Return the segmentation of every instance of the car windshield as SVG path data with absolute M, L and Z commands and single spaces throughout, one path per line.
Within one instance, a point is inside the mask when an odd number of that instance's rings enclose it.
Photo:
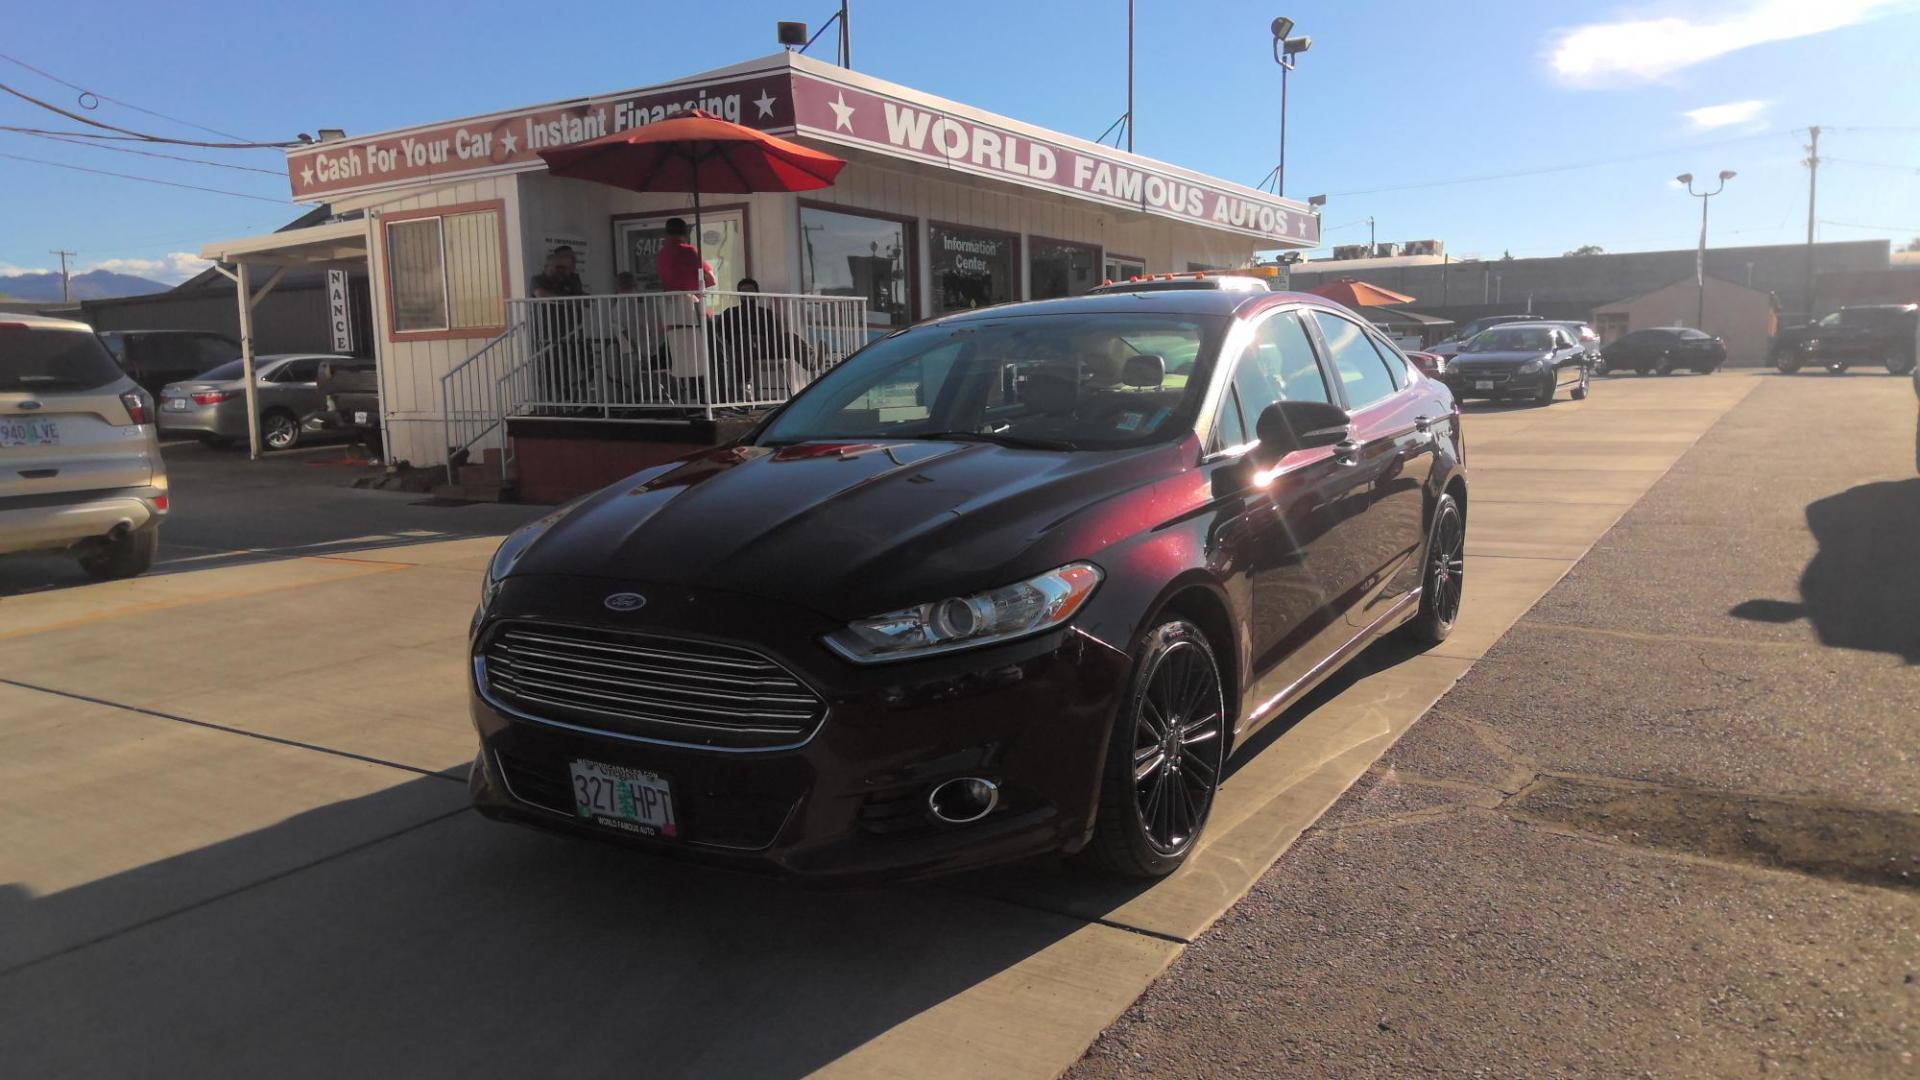
M 90 332 L 66 329 L 37 329 L 21 324 L 0 324 L 0 392 L 41 392 L 61 390 L 90 390 L 111 384 L 122 377 L 122 373 L 98 338 Z
M 1465 349 L 1470 352 L 1488 352 L 1545 350 L 1551 348 L 1551 331 L 1541 326 L 1499 326 L 1477 334 Z
M 929 325 L 875 343 L 815 382 L 774 419 L 757 441 L 762 445 L 784 445 L 812 440 L 881 438 L 962 439 L 1050 449 L 1107 449 L 1164 440 L 1192 427 L 1227 319 L 1140 313 L 1030 315 Z

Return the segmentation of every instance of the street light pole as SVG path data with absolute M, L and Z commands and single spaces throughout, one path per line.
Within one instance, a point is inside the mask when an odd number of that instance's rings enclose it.
M 1289 37 L 1294 26 L 1293 20 L 1283 16 L 1274 18 L 1270 26 L 1273 37 L 1274 58 L 1282 70 L 1282 86 L 1279 161 L 1275 173 L 1275 194 L 1284 197 L 1286 140 L 1288 103 L 1288 76 L 1295 66 L 1297 56 L 1311 49 L 1312 39 L 1306 36 Z
M 1697 192 L 1693 190 L 1693 175 L 1687 172 L 1675 177 L 1676 181 L 1684 184 L 1689 194 L 1701 199 L 1702 221 L 1696 257 L 1696 276 L 1698 295 L 1695 328 L 1704 332 L 1705 279 L 1704 263 L 1707 241 L 1709 199 L 1724 190 L 1726 181 L 1738 175 L 1733 170 L 1723 170 L 1718 174 L 1719 186 L 1710 192 Z

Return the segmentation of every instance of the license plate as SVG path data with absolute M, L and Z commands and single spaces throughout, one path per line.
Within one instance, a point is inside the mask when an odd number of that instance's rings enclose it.
M 172 411 L 187 411 L 189 407 L 189 400 L 184 398 L 176 398 L 167 400 L 166 408 Z
M 1476 380 L 1473 386 L 1477 389 L 1484 390 L 1494 389 L 1495 383 L 1490 380 Z
M 357 425 L 364 425 L 368 423 L 368 413 L 364 411 L 357 411 L 353 413 L 353 423 Z
M 6 419 L 0 421 L 0 447 L 54 445 L 60 442 L 58 425 L 54 420 L 40 419 L 30 420 Z
M 577 815 L 599 824 L 649 836 L 674 837 L 678 835 L 677 817 L 669 783 L 665 778 L 649 771 L 576 759 L 570 766 Z

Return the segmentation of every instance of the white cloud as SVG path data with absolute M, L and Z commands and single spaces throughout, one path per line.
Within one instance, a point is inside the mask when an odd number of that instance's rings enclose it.
M 1622 78 L 1652 80 L 1735 51 L 1762 44 L 1809 36 L 1860 23 L 1909 4 L 1909 0 L 1741 0 L 1713 15 L 1636 18 L 1584 25 L 1562 33 L 1552 45 L 1550 65 L 1563 80 L 1576 85 L 1603 85 Z
M 168 284 L 176 284 L 201 272 L 211 265 L 209 261 L 189 252 L 171 252 L 159 258 L 110 258 L 91 263 L 83 269 L 102 269 L 114 272 L 133 275 Z
M 1703 131 L 1735 125 L 1751 124 L 1759 120 L 1761 116 L 1773 103 L 1765 100 L 1754 99 L 1691 109 L 1682 114 L 1691 122 L 1693 131 Z
M 46 267 L 24 267 L 0 261 L 0 276 L 11 276 L 25 274 L 37 274 L 49 272 Z

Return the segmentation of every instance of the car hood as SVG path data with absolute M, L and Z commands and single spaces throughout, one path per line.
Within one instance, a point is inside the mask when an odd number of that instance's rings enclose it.
M 1551 354 L 1540 350 L 1513 351 L 1461 352 L 1452 357 L 1454 364 L 1461 366 L 1516 366 L 1527 361 L 1547 359 Z
M 1085 555 L 1133 529 L 1074 530 L 1085 510 L 1174 470 L 1184 442 L 1121 452 L 1051 452 L 973 443 L 883 440 L 716 449 L 638 475 L 590 496 L 563 513 L 516 558 L 512 574 L 562 574 L 725 591 L 782 601 L 840 618 L 853 618 L 1017 581 Z

